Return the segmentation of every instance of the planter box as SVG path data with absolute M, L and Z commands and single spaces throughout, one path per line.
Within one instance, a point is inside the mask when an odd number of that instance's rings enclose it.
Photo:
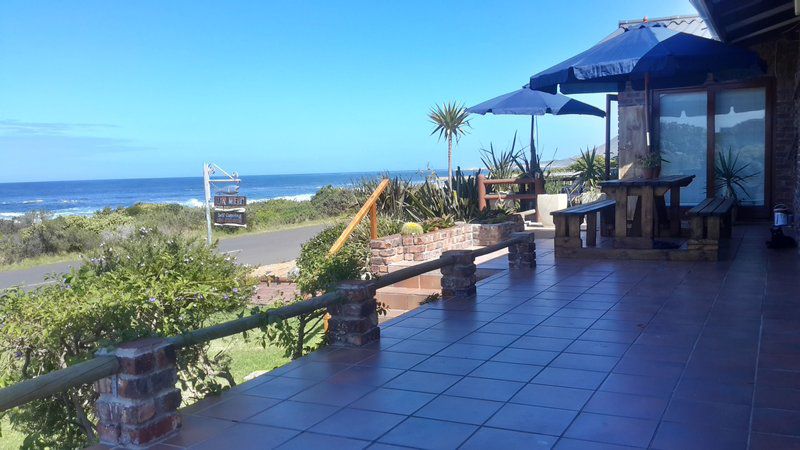
M 514 215 L 517 220 L 493 224 L 473 224 L 473 228 L 474 244 L 478 246 L 483 246 L 494 245 L 510 238 L 511 233 L 519 231 L 524 231 L 524 225 L 521 216 Z
M 551 212 L 568 208 L 568 194 L 541 194 L 537 196 L 536 205 L 537 203 L 536 211 L 537 210 L 538 221 L 545 228 L 555 228 Z
M 441 256 L 442 251 L 467 249 L 473 246 L 473 225 L 461 223 L 449 228 L 412 236 L 392 235 L 370 241 L 371 252 L 370 263 L 372 273 L 388 273 L 389 264 L 405 261 L 412 261 L 421 262 L 435 259 Z

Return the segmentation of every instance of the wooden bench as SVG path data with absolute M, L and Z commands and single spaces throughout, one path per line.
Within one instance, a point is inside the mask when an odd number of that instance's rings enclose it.
M 706 199 L 696 206 L 688 211 L 687 215 L 690 217 L 691 229 L 691 238 L 694 240 L 702 240 L 704 239 L 717 241 L 722 237 L 730 238 L 732 227 L 732 216 L 735 203 L 733 199 L 716 197 Z
M 613 226 L 613 212 L 616 202 L 610 199 L 608 200 L 601 200 L 585 204 L 579 205 L 556 211 L 550 212 L 554 219 L 556 230 L 555 247 L 582 247 L 582 242 L 580 236 L 580 227 L 585 216 L 587 225 L 586 230 L 586 241 L 587 247 L 596 247 L 597 239 L 597 212 L 603 213 L 601 216 L 601 228 L 605 230 L 609 225 Z

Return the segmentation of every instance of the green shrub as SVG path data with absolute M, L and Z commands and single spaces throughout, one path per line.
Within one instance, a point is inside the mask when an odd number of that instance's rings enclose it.
M 264 229 L 276 226 L 296 224 L 320 218 L 324 216 L 321 211 L 318 211 L 309 201 L 301 202 L 284 199 L 274 199 L 263 202 L 253 203 L 247 206 L 249 227 L 256 229 Z
M 327 185 L 319 190 L 311 199 L 310 202 L 314 209 L 326 216 L 336 217 L 349 212 L 353 212 L 360 206 L 353 189 L 337 188 Z
M 418 223 L 412 222 L 404 223 L 401 230 L 401 235 L 418 235 L 424 233 L 423 226 Z
M 207 326 L 215 314 L 241 311 L 254 290 L 243 269 L 196 240 L 167 236 L 145 229 L 123 242 L 100 250 L 78 270 L 74 270 L 58 284 L 45 286 L 32 291 L 10 290 L 0 293 L 0 381 L 6 385 L 72 365 L 90 358 L 101 348 L 151 335 L 174 335 Z M 66 391 L 52 398 L 34 401 L 7 412 L 15 429 L 26 434 L 25 446 L 31 448 L 69 448 L 82 447 L 94 440 L 94 391 L 87 386 Z M 197 345 L 179 352 L 180 383 L 187 398 L 199 398 L 234 384 L 228 368 L 229 362 L 224 355 L 207 356 L 207 345 Z

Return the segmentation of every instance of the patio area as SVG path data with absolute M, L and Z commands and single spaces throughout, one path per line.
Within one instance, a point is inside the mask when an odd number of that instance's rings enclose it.
M 183 429 L 156 448 L 238 449 L 251 448 L 528 448 L 587 449 L 642 448 L 673 449 L 755 449 L 800 448 L 800 276 L 800 258 L 796 251 L 775 252 L 764 248 L 769 228 L 764 224 L 735 227 L 731 260 L 715 262 L 596 261 L 554 258 L 552 239 L 537 239 L 537 269 L 509 271 L 503 257 L 485 264 L 506 270 L 480 282 L 476 298 L 432 302 L 382 325 L 381 340 L 364 348 L 340 349 L 326 348 L 240 386 L 218 398 L 208 399 L 183 411 Z

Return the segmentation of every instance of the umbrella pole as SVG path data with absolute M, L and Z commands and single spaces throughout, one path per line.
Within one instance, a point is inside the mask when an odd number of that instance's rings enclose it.
M 531 130 L 530 141 L 531 169 L 533 169 L 533 165 L 536 160 L 536 153 L 534 136 L 535 130 L 535 115 L 531 115 Z M 531 175 L 536 175 L 532 173 Z
M 644 80 L 644 90 L 645 120 L 646 142 L 646 150 L 649 155 L 651 149 L 650 134 L 650 95 L 649 86 L 650 76 L 649 72 L 646 72 Z

